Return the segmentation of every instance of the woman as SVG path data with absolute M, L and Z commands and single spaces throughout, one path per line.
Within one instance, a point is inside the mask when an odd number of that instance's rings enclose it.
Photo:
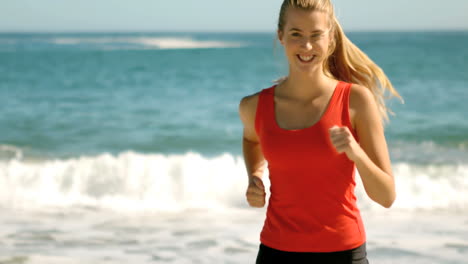
M 357 167 L 367 194 L 374 201 L 387 208 L 391 206 L 396 196 L 395 185 L 385 138 L 382 120 L 387 119 L 387 111 L 383 99 L 384 91 L 390 91 L 395 97 L 399 95 L 381 69 L 347 39 L 336 18 L 330 0 L 284 0 L 280 11 L 277 35 L 284 48 L 289 64 L 289 74 L 281 82 L 256 94 L 242 98 L 239 107 L 239 113 L 244 126 L 243 139 L 243 152 L 249 179 L 246 197 L 251 207 L 264 207 L 266 192 L 262 180 L 264 166 L 267 160 L 271 185 L 267 215 L 260 238 L 261 242 L 256 263 L 367 263 L 365 244 L 366 240 L 365 232 L 354 192 L 355 182 L 354 172 Z

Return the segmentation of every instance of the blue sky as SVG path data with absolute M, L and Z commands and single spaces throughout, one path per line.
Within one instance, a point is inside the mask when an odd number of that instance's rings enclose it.
M 270 32 L 275 30 L 278 11 L 283 0 L 133 0 L 2 0 L 0 11 L 0 31 L 126 31 L 257 31 Z M 360 30 L 468 30 L 468 0 L 333 0 L 340 21 L 345 29 L 353 31 Z

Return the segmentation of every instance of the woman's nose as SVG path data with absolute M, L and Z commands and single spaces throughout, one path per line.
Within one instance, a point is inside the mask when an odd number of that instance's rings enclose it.
M 313 47 L 311 42 L 308 40 L 304 40 L 302 43 L 302 47 L 307 50 L 313 49 L 311 48 Z

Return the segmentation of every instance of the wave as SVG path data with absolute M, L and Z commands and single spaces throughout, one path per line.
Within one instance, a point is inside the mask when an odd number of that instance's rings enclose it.
M 210 158 L 194 153 L 179 155 L 143 154 L 129 151 L 114 155 L 105 153 L 97 156 L 86 156 L 68 159 L 40 160 L 23 160 L 20 155 L 0 162 L 0 205 L 9 208 L 33 209 L 46 206 L 55 207 L 63 207 L 82 206 L 96 208 L 104 208 L 122 211 L 149 210 L 154 211 L 176 211 L 200 208 L 238 208 L 247 207 L 244 194 L 247 182 L 247 178 L 243 160 L 240 156 L 225 154 Z M 422 209 L 438 209 L 461 210 L 468 209 L 468 164 L 448 165 L 419 165 L 404 163 L 395 163 L 393 168 L 397 186 L 397 199 L 393 207 L 407 210 Z M 365 194 L 360 180 L 356 192 L 362 210 L 378 210 L 379 206 L 370 200 Z M 267 174 L 264 178 L 266 187 L 270 187 Z
M 0 145 L 0 160 L 20 159 L 24 158 L 23 157 L 23 151 L 22 149 L 12 145 Z
M 190 37 L 95 37 L 91 38 L 87 37 L 62 37 L 58 38 L 52 38 L 50 42 L 57 45 L 78 45 L 89 44 L 98 45 L 105 49 L 115 49 L 128 48 L 131 44 L 133 48 L 150 49 L 189 49 L 212 48 L 235 48 L 244 46 L 244 43 L 235 42 L 217 41 L 197 40 Z
M 392 159 L 400 162 L 404 162 L 412 164 L 423 164 L 427 165 L 434 164 L 438 164 L 442 165 L 447 164 L 460 164 L 468 161 L 468 141 L 464 142 L 459 142 L 455 144 L 442 144 L 432 141 L 410 142 L 412 141 L 393 141 L 389 143 L 390 152 Z
M 43 206 L 57 206 L 66 207 L 76 205 L 107 208 L 119 210 L 148 210 L 176 211 L 191 208 L 218 208 L 236 204 L 240 201 L 237 196 L 242 195 L 246 178 L 243 171 L 243 161 L 228 154 L 209 159 L 195 153 L 167 156 L 156 154 L 142 154 L 131 152 L 126 152 L 115 156 L 107 154 L 91 157 L 82 157 L 65 160 L 23 161 L 16 159 L 0 162 L 0 204 L 6 207 L 23 208 L 33 208 Z

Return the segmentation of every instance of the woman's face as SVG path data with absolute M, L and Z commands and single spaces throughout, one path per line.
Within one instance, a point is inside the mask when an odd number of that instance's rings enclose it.
M 311 11 L 290 7 L 286 12 L 286 19 L 283 30 L 278 30 L 278 37 L 283 46 L 291 68 L 295 70 L 310 72 L 317 69 L 317 67 L 321 68 L 325 59 L 328 54 L 328 49 L 331 42 L 331 36 L 329 29 L 328 17 L 326 13 L 318 11 Z

